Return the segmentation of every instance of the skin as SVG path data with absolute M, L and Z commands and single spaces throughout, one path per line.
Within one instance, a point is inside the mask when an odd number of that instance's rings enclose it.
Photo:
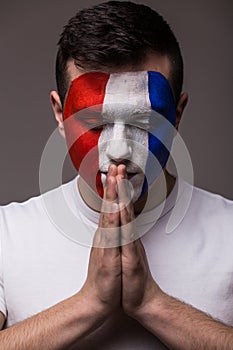
M 150 192 L 150 200 L 147 199 L 147 193 L 138 201 L 134 205 L 136 215 L 141 212 L 147 202 L 147 209 L 150 209 L 160 204 L 171 191 L 175 183 L 174 179 L 164 168 L 164 174 L 161 174 L 161 176 L 153 185 Z M 169 81 L 170 75 L 170 66 L 169 59 L 165 56 L 154 53 L 148 55 L 143 63 L 138 66 L 131 67 L 127 66 L 119 69 L 107 69 L 103 72 L 108 74 L 115 73 L 121 73 L 131 71 L 157 71 L 164 75 Z M 89 207 L 97 211 L 101 211 L 102 200 L 95 195 L 85 183 L 84 179 L 80 178 L 78 186 L 79 186 L 80 193 L 83 199 Z M 61 136 L 66 138 L 63 122 L 63 111 L 61 102 L 58 94 L 56 91 L 52 91 L 50 97 L 52 106 Z M 180 96 L 176 109 L 176 128 L 178 131 L 179 124 L 185 107 L 188 101 L 188 93 L 183 92 Z M 75 79 L 88 72 L 76 67 L 73 60 L 69 59 L 67 65 L 67 72 L 70 82 Z M 164 191 L 161 191 L 161 177 L 165 175 L 167 192 L 164 196 Z
M 167 345 L 169 349 L 190 350 L 211 350 L 215 349 L 224 350 L 232 350 L 233 338 L 232 328 L 215 321 L 203 313 L 165 294 L 153 279 L 150 272 L 145 251 L 140 240 L 116 248 L 100 248 L 106 240 L 115 241 L 122 240 L 135 232 L 131 223 L 135 213 L 135 207 L 128 200 L 127 174 L 123 164 L 109 166 L 104 194 L 105 205 L 101 207 L 99 223 L 95 236 L 95 246 L 91 250 L 87 278 L 81 290 L 73 296 L 54 306 L 10 328 L 0 332 L 0 349 L 16 350 L 50 350 L 67 349 L 86 335 L 94 331 L 111 315 L 119 308 L 123 309 L 126 314 L 135 319 Z M 52 92 L 51 97 L 56 117 L 59 123 L 59 128 L 63 134 L 62 123 L 59 116 L 62 112 L 60 103 L 55 92 Z M 0 325 L 4 324 L 4 317 L 0 312 Z M 141 68 L 155 70 L 155 67 L 149 68 L 145 65 Z M 87 201 L 87 205 L 91 206 L 91 201 Z M 112 201 L 116 202 L 112 206 Z

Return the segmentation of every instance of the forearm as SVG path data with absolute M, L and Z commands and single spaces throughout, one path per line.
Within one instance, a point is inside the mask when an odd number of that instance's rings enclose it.
M 167 295 L 163 295 L 159 302 L 155 300 L 136 316 L 136 318 L 143 326 L 149 330 L 171 349 L 178 350 L 231 350 L 233 347 L 233 328 L 227 326 L 213 319 L 202 312 Z
M 17 350 L 54 350 L 67 349 L 81 338 L 95 329 L 104 321 L 95 316 L 95 310 L 91 309 L 91 305 L 81 299 L 76 295 L 38 314 L 7 329 L 0 332 L 0 350 Z

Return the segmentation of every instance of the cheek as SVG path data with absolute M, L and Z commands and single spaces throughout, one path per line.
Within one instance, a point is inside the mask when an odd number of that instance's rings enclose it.
M 165 167 L 168 160 L 172 143 L 172 135 L 168 132 L 165 130 L 156 130 L 156 132 L 149 133 L 149 138 L 148 142 L 149 146 L 149 153 L 146 168 L 146 172 L 147 180 L 149 185 L 153 183 L 155 180 L 160 174 L 163 168 Z M 154 134 L 158 135 L 158 137 L 157 138 Z
M 107 161 L 107 148 L 112 135 L 112 126 L 106 125 L 105 125 L 102 131 L 99 139 L 98 142 L 99 161 L 101 169 L 103 170 L 103 167 L 106 165 Z
M 169 125 L 166 124 L 168 123 L 160 123 L 162 124 L 158 126 L 156 130 L 152 130 L 150 133 L 149 138 L 149 149 L 158 160 L 160 163 L 162 167 L 164 167 L 171 150 L 173 138 L 174 128 Z
M 86 172 L 89 166 L 89 169 L 97 169 L 98 159 L 98 147 L 97 149 L 98 140 L 99 136 L 94 133 L 88 131 L 85 133 L 76 140 L 72 145 L 69 150 L 71 157 L 76 169 L 81 173 Z
M 132 162 L 144 172 L 145 172 L 146 164 L 148 157 L 148 132 L 145 130 L 138 128 L 134 128 L 134 126 L 131 130 L 129 138 L 131 138 L 133 142 L 132 145 L 133 152 L 132 155 Z
M 101 131 L 97 131 L 88 130 L 82 126 L 79 122 L 74 120 L 70 120 L 66 125 L 65 129 L 66 133 L 66 138 L 67 144 L 69 151 L 70 156 L 74 166 L 79 173 L 82 177 L 89 185 L 95 192 L 97 187 L 99 195 L 101 190 L 100 188 L 99 180 L 99 176 L 98 172 L 99 168 L 99 161 L 98 142 Z

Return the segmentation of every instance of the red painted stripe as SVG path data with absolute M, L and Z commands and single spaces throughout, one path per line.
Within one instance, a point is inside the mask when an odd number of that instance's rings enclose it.
M 107 83 L 109 79 L 109 75 L 102 73 L 95 72 L 97 73 L 88 73 L 84 74 L 77 78 L 73 80 L 70 86 L 67 96 L 64 109 L 64 119 L 79 111 L 88 107 L 103 104 L 104 100 L 105 92 Z
M 104 101 L 106 86 L 109 79 L 109 75 L 102 73 L 87 73 L 72 81 L 65 103 L 64 112 L 65 128 L 68 148 L 73 163 L 75 167 L 80 174 L 93 189 L 98 191 L 99 195 L 103 196 L 103 190 L 99 169 L 99 163 L 98 142 L 101 130 L 97 131 L 89 130 L 83 121 L 89 112 L 84 110 L 89 107 L 96 106 L 96 110 L 100 112 L 102 111 L 102 105 Z

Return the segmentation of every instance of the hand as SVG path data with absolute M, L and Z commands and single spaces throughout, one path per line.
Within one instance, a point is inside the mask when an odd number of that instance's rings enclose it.
M 115 203 L 117 198 L 116 187 L 116 181 L 117 167 L 111 164 L 106 180 L 106 187 L 104 193 L 104 198 L 99 221 L 99 225 L 94 238 L 94 245 L 91 250 L 89 264 L 87 279 L 81 291 L 90 303 L 93 303 L 93 309 L 97 311 L 97 313 L 101 319 L 105 319 L 107 317 L 116 309 L 120 307 L 121 293 L 121 258 L 119 244 L 119 212 L 117 203 Z
M 137 319 L 146 312 L 146 309 L 150 307 L 150 303 L 155 300 L 159 300 L 163 295 L 163 293 L 152 277 L 144 248 L 140 239 L 134 240 L 135 231 L 133 223 L 134 215 L 133 205 L 130 201 L 130 192 L 128 182 L 123 180 L 127 178 L 125 168 L 122 164 L 118 168 L 117 182 L 118 188 L 118 197 L 120 212 L 121 236 L 122 242 L 123 244 L 121 250 L 122 272 L 122 305 L 124 310 L 128 315 Z

